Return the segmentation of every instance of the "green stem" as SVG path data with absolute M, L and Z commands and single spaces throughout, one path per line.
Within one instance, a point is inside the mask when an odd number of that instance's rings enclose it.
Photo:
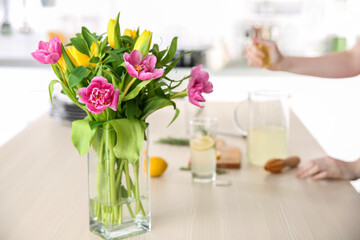
M 124 161 L 126 161 L 124 165 L 125 174 L 126 178 L 126 182 L 128 194 L 129 199 L 131 196 L 131 181 L 129 173 L 128 161 L 126 160 Z
M 133 219 L 135 218 L 135 216 L 133 212 L 129 203 L 127 203 L 128 210 L 130 214 Z
M 178 92 L 170 96 L 170 99 L 179 98 L 180 98 L 184 97 L 188 95 L 187 90 L 187 89 L 182 90 L 184 91 Z
M 104 160 L 104 138 L 102 135 L 100 145 L 100 149 L 98 155 L 99 161 L 97 167 L 97 181 L 96 181 L 98 197 L 98 201 L 101 202 L 104 200 L 103 189 L 104 185 L 104 181 L 103 180 L 105 179 L 104 170 L 105 165 Z
M 114 143 L 114 134 L 110 131 L 112 130 L 107 130 L 105 135 L 107 143 L 107 149 L 109 152 L 109 185 L 110 203 L 114 210 L 115 219 L 118 219 L 118 209 L 116 205 L 116 197 L 115 178 L 115 159 L 116 161 L 115 155 L 113 151 Z
M 119 206 L 118 210 L 119 214 L 118 223 L 120 226 L 122 223 L 122 213 L 123 215 L 122 206 L 122 199 L 121 182 L 123 169 L 124 163 L 124 161 L 118 160 L 122 162 L 119 164 L 118 162 L 118 173 L 116 177 L 115 184 L 115 190 L 118 192 L 116 193 L 118 197 Z
M 138 214 L 140 210 L 140 204 L 139 187 L 138 175 L 139 167 L 139 161 L 135 161 L 137 162 L 133 163 L 133 169 L 135 181 L 135 189 L 136 205 L 136 214 Z
M 118 172 L 117 177 L 116 175 L 115 187 L 118 192 L 119 200 L 119 201 L 123 200 L 121 198 L 121 182 L 122 176 L 124 165 L 124 161 L 120 160 L 121 161 L 119 165 Z
M 82 109 L 85 110 L 85 111 L 88 115 L 92 121 L 96 121 L 95 120 L 91 113 L 85 108 Z
M 146 216 L 145 211 L 141 202 L 140 198 L 139 199 L 140 210 L 141 210 L 143 216 L 145 216 L 145 214 Z M 136 188 L 133 182 L 130 180 L 131 182 L 132 190 L 135 195 L 136 195 Z M 138 180 L 138 177 L 137 178 Z
M 124 95 L 126 95 L 126 94 L 130 88 L 133 83 L 134 83 L 137 78 L 133 78 L 126 87 L 126 89 L 124 91 Z

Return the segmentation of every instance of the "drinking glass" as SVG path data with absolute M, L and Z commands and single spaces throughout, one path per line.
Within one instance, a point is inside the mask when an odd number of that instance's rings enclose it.
M 196 182 L 211 182 L 215 181 L 216 177 L 216 140 L 217 118 L 203 117 L 201 118 L 196 118 L 189 121 L 189 126 L 191 157 L 191 168 L 193 180 Z

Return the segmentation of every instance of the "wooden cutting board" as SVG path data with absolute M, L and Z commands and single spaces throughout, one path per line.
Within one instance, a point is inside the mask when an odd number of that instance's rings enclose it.
M 239 148 L 231 146 L 226 146 L 224 140 L 220 138 L 221 139 L 217 139 L 216 146 L 217 152 L 218 150 L 217 163 L 217 168 L 226 168 L 239 169 L 241 166 L 241 152 Z M 190 158 L 189 165 L 190 167 L 191 165 L 191 160 Z
M 240 168 L 241 166 L 241 152 L 239 148 L 231 146 L 227 146 L 225 145 L 225 141 L 222 139 L 218 139 L 216 143 L 216 147 L 218 152 L 220 152 L 220 156 L 217 160 L 217 167 L 220 168 Z

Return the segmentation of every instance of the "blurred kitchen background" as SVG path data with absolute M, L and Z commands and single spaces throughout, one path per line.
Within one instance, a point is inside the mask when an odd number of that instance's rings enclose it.
M 210 101 L 241 101 L 249 90 L 258 89 L 274 89 L 288 91 L 292 96 L 292 108 L 330 156 L 352 161 L 360 156 L 360 145 L 358 138 L 360 131 L 360 94 L 360 76 L 347 79 L 322 79 L 247 67 L 243 57 L 244 50 L 257 29 L 262 36 L 277 42 L 280 49 L 284 55 L 313 56 L 351 48 L 360 36 L 360 29 L 356 27 L 360 20 L 360 1 L 356 0 L 227 0 L 217 1 L 195 0 L 172 1 L 162 0 L 145 1 L 91 0 L 1 0 L 0 7 L 1 32 L 0 37 L 1 110 L 0 135 L 0 146 L 8 141 L 31 122 L 51 109 L 48 97 L 48 83 L 56 77 L 49 66 L 43 66 L 32 59 L 30 53 L 36 49 L 39 40 L 47 40 L 54 34 L 61 36 L 65 42 L 84 26 L 94 32 L 101 33 L 106 31 L 109 18 L 114 18 L 119 11 L 121 28 L 147 29 L 153 32 L 153 42 L 160 42 L 160 48 L 167 48 L 173 36 L 178 36 L 178 51 L 194 50 L 193 58 L 185 59 L 178 68 L 179 78 L 189 73 L 191 65 L 202 63 L 209 72 L 215 89 L 214 93 L 205 97 Z

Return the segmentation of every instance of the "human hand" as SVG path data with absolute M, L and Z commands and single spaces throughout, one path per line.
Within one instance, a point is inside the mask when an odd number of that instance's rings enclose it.
M 253 38 L 252 44 L 249 45 L 246 49 L 244 57 L 247 59 L 247 62 L 249 66 L 257 67 L 259 68 L 263 67 L 264 63 L 263 58 L 264 60 L 265 54 L 263 51 L 259 49 L 258 45 L 260 44 L 264 45 L 267 49 L 269 55 L 270 61 L 270 65 L 266 68 L 270 70 L 275 70 L 277 69 L 277 65 L 282 61 L 283 57 L 279 50 L 278 49 L 277 45 L 273 42 L 258 38 Z
M 320 158 L 316 159 L 306 162 L 304 165 L 300 167 L 295 176 L 302 178 L 311 177 L 315 180 L 324 179 L 345 179 L 352 180 L 357 178 L 354 169 L 351 165 L 352 163 L 340 160 L 327 156 Z

